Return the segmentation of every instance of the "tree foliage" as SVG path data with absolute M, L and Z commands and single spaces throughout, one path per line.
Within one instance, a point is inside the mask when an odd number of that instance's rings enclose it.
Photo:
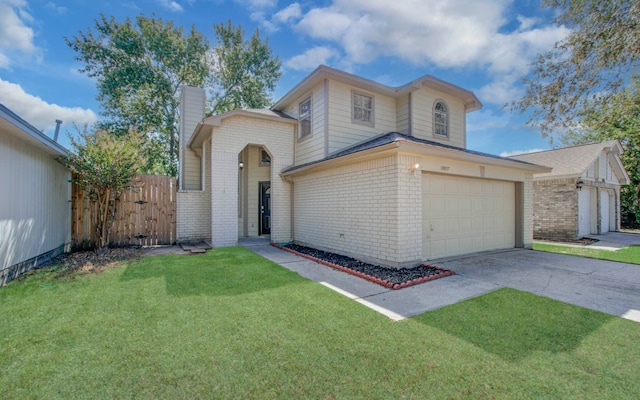
M 76 59 L 85 65 L 80 71 L 97 79 L 98 97 L 106 120 L 99 123 L 99 127 L 117 135 L 133 130 L 146 133 L 143 148 L 148 161 L 144 168 L 145 173 L 162 173 L 175 175 L 177 171 L 178 140 L 180 95 L 179 90 L 182 85 L 202 86 L 209 85 L 213 87 L 214 102 L 211 106 L 215 113 L 241 107 L 263 108 L 270 103 L 270 94 L 280 76 L 281 64 L 277 57 L 273 57 L 267 41 L 261 42 L 258 30 L 247 42 L 241 27 L 234 28 L 231 23 L 213 26 L 218 43 L 213 49 L 206 38 L 192 27 L 188 33 L 170 21 L 140 15 L 133 21 L 127 19 L 123 22 L 102 16 L 94 22 L 94 29 L 79 32 L 77 36 L 64 39 L 76 53 Z
M 259 30 L 257 29 L 249 40 L 244 41 L 244 32 L 240 26 L 234 27 L 230 21 L 226 24 L 218 24 L 214 25 L 217 43 L 214 49 L 214 73 L 212 77 L 212 84 L 214 93 L 211 103 L 212 113 L 219 113 L 240 108 L 266 108 L 272 101 L 270 95 L 281 75 L 281 63 L 278 57 L 274 57 L 266 39 L 263 43 L 260 38 Z
M 589 110 L 605 106 L 612 96 L 623 91 L 637 74 L 640 63 L 640 2 L 625 0 L 543 0 L 543 6 L 557 9 L 558 13 L 554 23 L 569 27 L 571 31 L 567 38 L 557 43 L 553 50 L 538 56 L 534 63 L 532 72 L 522 80 L 526 88 L 524 96 L 511 104 L 512 110 L 532 112 L 529 123 L 540 127 L 544 137 L 553 132 L 565 132 L 579 129 L 581 120 Z
M 621 188 L 621 208 L 622 226 L 640 228 L 640 99 L 640 82 L 635 80 L 632 86 L 610 97 L 609 101 L 598 108 L 586 110 L 582 123 L 584 129 L 567 134 L 563 139 L 564 144 L 572 145 L 596 142 L 615 139 L 619 140 L 624 149 L 621 160 L 630 178 L 630 184 Z
M 640 155 L 640 39 L 640 1 L 632 0 L 542 0 L 543 6 L 556 9 L 557 15 L 553 22 L 571 28 L 570 34 L 549 52 L 539 55 L 533 64 L 532 72 L 523 79 L 525 95 L 510 105 L 513 111 L 530 112 L 529 124 L 540 127 L 543 138 L 552 133 L 561 137 L 562 142 L 570 145 L 618 139 L 624 148 L 623 163 L 631 178 L 631 185 L 621 188 L 622 223 L 627 226 L 640 226 L 640 183 L 637 160 Z
M 176 174 L 177 135 L 179 116 L 179 88 L 183 85 L 203 85 L 209 73 L 209 65 L 206 55 L 210 44 L 193 26 L 187 35 L 182 28 L 174 27 L 173 23 L 142 15 L 136 18 L 135 23 L 128 19 L 121 23 L 101 15 L 101 19 L 95 20 L 95 34 L 91 29 L 65 41 L 77 54 L 76 59 L 85 65 L 80 71 L 97 79 L 98 97 L 107 120 L 100 124 L 101 128 L 120 135 L 132 129 L 147 133 L 143 146 L 149 160 L 144 172 L 153 173 L 162 172 Z
M 120 193 L 124 189 L 129 185 L 144 163 L 144 156 L 139 153 L 141 148 L 140 133 L 132 132 L 115 136 L 102 130 L 91 132 L 86 129 L 79 133 L 79 140 L 69 135 L 72 149 L 68 157 L 59 157 L 57 160 L 79 176 L 76 182 L 84 190 L 88 192 L 90 200 L 96 203 L 96 214 L 91 216 L 92 226 L 96 239 L 96 246 L 98 250 L 104 249 L 108 244 L 108 237 L 115 215 Z

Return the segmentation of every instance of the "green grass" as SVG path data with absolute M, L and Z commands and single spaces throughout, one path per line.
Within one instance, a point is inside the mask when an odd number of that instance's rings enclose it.
M 586 247 L 556 245 L 544 243 L 533 243 L 533 249 L 541 251 L 585 257 L 598 259 L 615 261 L 634 264 L 640 264 L 640 245 L 634 245 L 625 247 L 614 251 L 610 250 L 595 249 Z
M 492 398 L 637 399 L 640 395 L 640 324 L 507 288 L 397 323 L 318 284 L 305 279 L 242 248 L 222 248 L 200 256 L 167 256 L 149 257 L 97 275 L 84 275 L 73 279 L 55 280 L 45 271 L 0 289 L 0 399 L 59 398 L 273 399 L 277 398 L 364 399 Z

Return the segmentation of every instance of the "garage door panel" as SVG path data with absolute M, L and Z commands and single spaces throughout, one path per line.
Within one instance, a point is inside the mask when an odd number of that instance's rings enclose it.
M 425 232 L 423 240 L 423 253 L 425 260 L 482 251 L 515 247 L 515 186 L 513 182 L 487 180 L 433 174 L 423 174 L 423 231 Z

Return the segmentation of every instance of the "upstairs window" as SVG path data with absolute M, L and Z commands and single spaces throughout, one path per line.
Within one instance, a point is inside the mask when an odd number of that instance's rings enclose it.
M 299 103 L 298 118 L 299 122 L 298 137 L 301 139 L 311 135 L 311 112 L 312 108 L 311 99 L 311 95 Z
M 374 124 L 374 97 L 353 91 L 352 94 L 352 122 L 361 123 L 372 125 Z
M 445 103 L 441 101 L 437 101 L 434 106 L 433 114 L 434 124 L 434 135 L 436 136 L 448 138 L 449 134 L 448 127 L 449 129 L 448 118 L 448 109 Z
M 271 164 L 271 158 L 269 154 L 268 154 L 266 150 L 262 149 L 261 152 L 261 154 L 260 165 L 265 166 L 266 166 Z

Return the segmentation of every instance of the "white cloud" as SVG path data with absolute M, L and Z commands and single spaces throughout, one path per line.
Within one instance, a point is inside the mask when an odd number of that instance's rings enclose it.
M 527 73 L 536 54 L 548 50 L 558 41 L 566 37 L 569 30 L 563 27 L 551 26 L 539 26 L 541 20 L 520 15 L 515 16 L 515 21 L 507 20 L 509 8 L 513 6 L 513 0 L 429 0 L 332 0 L 328 6 L 313 8 L 300 17 L 288 20 L 295 30 L 314 39 L 328 42 L 346 53 L 343 63 L 366 64 L 380 57 L 393 57 L 414 65 L 434 65 L 441 68 L 480 68 L 486 70 L 495 81 L 481 89 L 485 101 L 500 103 L 511 100 L 519 93 L 513 88 L 517 83 L 517 78 Z M 514 22 L 518 24 L 516 28 L 506 33 L 505 26 Z
M 250 9 L 251 10 L 255 10 L 271 8 L 276 7 L 278 0 L 234 0 L 238 3 Z
M 316 68 L 319 64 L 328 64 L 330 59 L 338 58 L 339 54 L 334 48 L 318 46 L 307 50 L 304 54 L 295 56 L 288 60 L 284 63 L 285 67 L 297 70 L 308 70 Z
M 501 158 L 502 157 L 508 157 L 516 155 L 531 153 L 537 152 L 544 151 L 544 149 L 532 148 L 534 149 L 522 150 L 507 151 L 500 153 Z
M 183 8 L 180 4 L 175 1 L 171 0 L 158 0 L 158 3 L 163 7 L 173 12 L 183 12 Z
M 10 64 L 10 59 L 5 55 L 0 52 L 0 69 L 4 69 L 9 68 Z
M 489 133 L 497 129 L 512 127 L 513 121 L 510 115 L 503 113 L 496 113 L 489 109 L 485 109 L 467 114 L 467 133 L 473 133 L 478 132 Z
M 293 3 L 274 14 L 272 20 L 276 22 L 282 23 L 286 23 L 290 21 L 299 19 L 302 15 L 301 6 L 297 3 Z
M 26 2 L 19 0 L 0 0 L 0 68 L 9 68 L 12 57 L 9 55 L 17 50 L 18 53 L 31 54 L 35 52 L 36 48 L 33 42 L 34 34 L 33 30 L 25 24 L 25 21 L 32 21 L 32 17 L 21 8 L 26 6 Z
M 54 3 L 54 2 L 51 1 L 47 3 L 46 7 L 52 9 L 58 13 L 59 14 L 65 14 L 67 11 L 68 13 L 68 8 L 63 6 L 59 6 Z
M 24 91 L 20 85 L 5 81 L 0 78 L 0 102 L 31 124 L 40 129 L 46 130 L 55 128 L 55 119 L 62 119 L 65 125 L 69 126 L 73 123 L 80 125 L 95 123 L 98 119 L 95 113 L 90 109 L 84 109 L 80 107 L 65 107 L 48 103 L 40 98 L 29 94 Z

